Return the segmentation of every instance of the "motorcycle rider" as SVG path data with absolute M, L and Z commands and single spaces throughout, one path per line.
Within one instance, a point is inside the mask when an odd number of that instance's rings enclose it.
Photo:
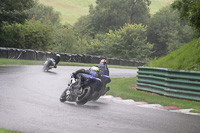
M 77 70 L 77 71 L 72 73 L 75 77 L 76 78 L 78 79 L 77 83 L 78 84 L 73 87 L 80 89 L 78 88 L 80 88 L 84 85 L 84 81 L 88 80 L 86 79 L 88 78 L 83 75 L 84 74 L 88 74 L 95 77 L 101 81 L 101 75 L 99 71 L 99 68 L 95 66 L 91 67 L 89 70 L 81 69 Z
M 55 62 L 54 67 L 55 68 L 57 68 L 57 65 L 60 61 L 60 54 L 55 54 L 57 55 L 53 58 Z
M 95 65 L 100 69 L 100 71 L 102 75 L 106 75 L 109 76 L 109 70 L 107 66 L 107 62 L 106 59 L 102 59 L 99 64 Z
M 101 75 L 105 75 L 109 76 L 109 70 L 107 66 L 107 62 L 106 59 L 102 59 L 99 64 L 96 65 L 100 70 Z M 104 94 L 103 95 L 108 91 L 110 90 L 110 87 L 106 87 L 105 85 L 103 86 L 104 90 Z

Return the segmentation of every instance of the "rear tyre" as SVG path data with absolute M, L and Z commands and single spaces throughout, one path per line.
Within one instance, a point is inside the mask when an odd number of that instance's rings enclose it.
M 83 105 L 89 101 L 91 92 L 92 90 L 90 86 L 88 86 L 84 88 L 80 95 L 77 96 L 76 103 L 79 105 Z

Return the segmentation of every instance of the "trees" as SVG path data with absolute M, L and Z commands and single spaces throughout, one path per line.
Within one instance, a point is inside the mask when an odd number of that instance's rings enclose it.
M 146 26 L 144 26 L 140 24 L 139 25 L 135 24 L 134 25 L 130 24 L 124 24 L 126 25 L 120 28 L 120 29 L 113 32 L 112 30 L 108 31 L 110 32 L 104 35 L 98 35 L 95 41 L 92 42 L 92 46 L 94 46 L 90 48 L 88 52 L 91 54 L 97 54 L 95 53 L 101 54 L 104 56 L 106 56 L 124 59 L 128 59 L 139 60 L 144 61 L 146 57 L 147 57 L 151 54 L 151 50 L 153 47 L 153 45 L 147 42 L 146 31 Z
M 0 46 L 7 47 L 23 48 L 28 49 L 47 50 L 48 50 L 49 46 L 53 43 L 52 28 L 50 25 L 45 25 L 38 21 L 26 21 L 25 24 L 17 24 L 19 23 L 11 24 L 5 24 L 2 28 L 2 34 L 0 37 L 1 42 Z
M 27 11 L 28 17 L 28 19 L 32 19 L 40 21 L 43 23 L 49 23 L 53 25 L 61 23 L 60 22 L 60 12 L 55 11 L 53 8 L 54 7 L 46 6 L 42 4 L 37 3 L 35 6 Z
M 74 32 L 72 28 L 67 26 L 60 26 L 55 28 L 54 27 L 53 35 L 54 41 L 52 45 L 51 46 L 51 50 L 56 52 L 65 53 L 79 53 L 80 48 L 75 46 L 79 45 L 78 44 L 76 36 L 75 37 Z
M 172 5 L 172 6 L 174 9 L 178 9 L 180 12 L 180 16 L 181 18 L 189 21 L 191 25 L 192 26 L 196 28 L 200 35 L 200 0 L 176 0 Z
M 90 29 L 88 34 L 94 38 L 95 34 L 99 34 L 108 32 L 110 30 L 116 30 L 123 26 L 124 26 L 125 23 L 133 24 L 137 24 L 141 23 L 143 24 L 147 24 L 148 20 L 150 17 L 149 10 L 148 6 L 150 5 L 150 1 L 148 0 L 96 0 L 96 7 L 90 6 L 89 14 L 87 18 L 86 16 L 84 19 L 88 19 L 89 24 L 87 24 L 87 28 Z M 83 19 L 78 20 L 83 22 Z
M 76 47 L 77 43 L 77 39 L 73 32 L 72 27 L 65 25 L 60 24 L 60 17 L 58 12 L 57 12 L 51 7 L 36 3 L 34 0 L 11 0 L 4 1 L 0 3 L 1 7 L 0 11 L 0 17 L 5 16 L 9 13 L 11 17 L 6 19 L 1 17 L 2 21 L 0 36 L 0 46 L 5 47 L 23 48 L 28 49 L 33 49 L 47 51 L 47 50 L 57 52 L 72 52 L 76 53 L 79 49 L 79 47 Z M 21 17 L 14 15 L 16 12 L 23 16 Z M 17 19 L 13 19 L 13 17 L 16 18 Z
M 151 55 L 154 57 L 156 56 L 158 57 L 166 55 L 171 52 L 179 48 L 189 41 L 191 41 L 193 35 L 192 28 L 189 26 L 188 26 L 186 21 L 181 21 L 178 17 L 179 14 L 177 10 L 173 10 L 170 6 L 167 6 L 162 9 L 153 16 L 148 26 L 147 33 L 148 40 L 149 42 L 154 44 L 153 51 L 155 52 Z
M 73 28 L 73 29 L 75 33 L 75 35 L 79 43 L 78 42 L 79 46 L 79 50 L 78 51 L 80 52 L 77 52 L 82 54 L 86 52 L 87 40 L 90 40 L 88 39 L 92 37 L 90 37 L 92 34 L 91 30 L 90 32 L 89 22 L 90 24 L 89 20 L 90 22 L 89 16 L 83 16 L 79 18 L 77 24 L 76 22 Z
M 26 18 L 27 18 L 27 15 L 26 10 L 27 10 L 34 6 L 35 2 L 35 0 L 1 0 L 0 3 L 0 26 L 2 26 L 3 22 L 11 23 L 16 22 L 20 23 L 24 23 Z

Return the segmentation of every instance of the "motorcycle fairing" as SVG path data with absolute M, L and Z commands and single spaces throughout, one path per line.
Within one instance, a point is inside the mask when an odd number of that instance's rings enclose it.
M 81 74 L 86 78 L 88 79 L 83 83 L 89 85 L 93 88 L 94 88 L 98 91 L 102 86 L 102 82 L 101 79 L 100 79 L 88 74 Z

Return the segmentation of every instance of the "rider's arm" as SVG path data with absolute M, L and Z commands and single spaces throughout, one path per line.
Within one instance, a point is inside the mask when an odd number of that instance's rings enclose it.
M 73 72 L 73 76 L 74 74 L 75 76 L 80 73 L 85 73 L 86 70 L 84 69 L 80 69 L 75 72 Z

